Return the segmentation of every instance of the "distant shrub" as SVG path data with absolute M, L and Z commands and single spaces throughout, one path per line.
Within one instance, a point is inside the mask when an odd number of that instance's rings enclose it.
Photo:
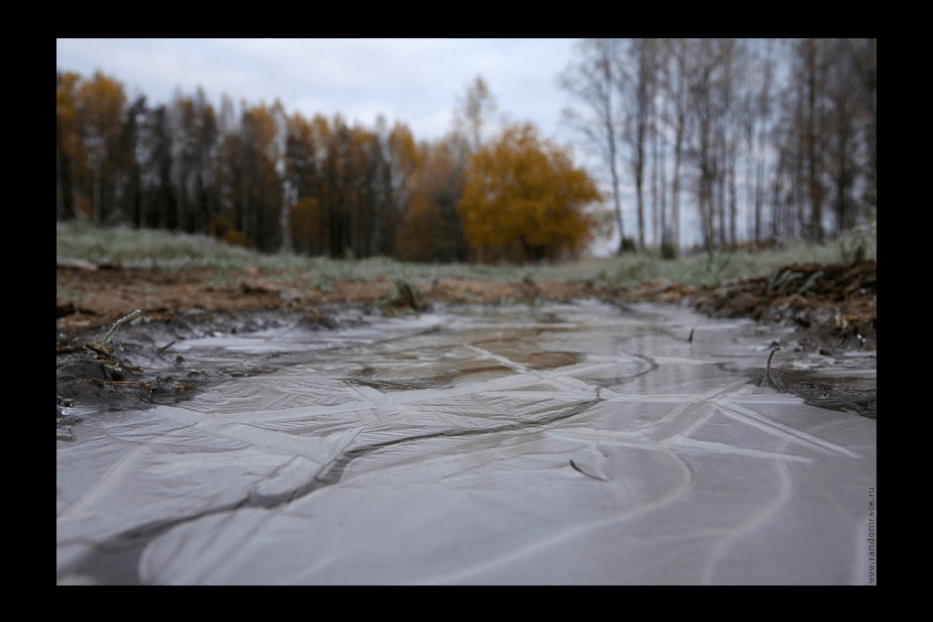
M 236 229 L 228 229 L 224 235 L 224 242 L 233 246 L 241 246 L 246 248 L 250 247 L 250 243 L 243 233 Z
M 232 246 L 240 246 L 248 249 L 251 245 L 249 241 L 242 232 L 237 229 L 234 224 L 229 218 L 223 216 L 213 217 L 208 224 L 207 229 L 208 234 L 227 243 Z
M 622 252 L 635 252 L 637 249 L 637 245 L 635 239 L 630 237 L 625 237 L 622 241 Z
M 678 258 L 678 248 L 673 242 L 669 233 L 665 233 L 662 237 L 660 251 L 662 259 L 671 260 Z

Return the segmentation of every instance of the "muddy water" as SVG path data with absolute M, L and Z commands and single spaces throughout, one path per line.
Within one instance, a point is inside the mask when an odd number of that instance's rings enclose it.
M 141 411 L 84 414 L 58 449 L 57 504 L 58 581 L 66 583 L 233 584 L 322 583 L 866 583 L 870 572 L 868 505 L 876 485 L 876 422 L 844 408 L 822 409 L 789 392 L 788 385 L 814 374 L 872 386 L 875 357 L 818 355 L 793 348 L 786 331 L 745 321 L 714 321 L 681 309 L 643 305 L 623 309 L 595 302 L 549 306 L 445 307 L 412 319 L 372 320 L 351 328 L 313 331 L 299 324 L 246 334 L 208 336 L 176 343 L 172 350 L 189 360 L 264 370 L 212 386 L 190 401 Z M 782 345 L 766 378 L 766 360 L 776 344 Z

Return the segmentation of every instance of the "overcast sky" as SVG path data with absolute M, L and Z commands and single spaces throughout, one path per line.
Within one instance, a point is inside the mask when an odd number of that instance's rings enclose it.
M 76 72 L 89 79 L 98 68 L 123 84 L 129 98 L 145 93 L 151 105 L 170 102 L 178 87 L 185 96 L 193 96 L 199 84 L 216 108 L 225 92 L 237 102 L 244 98 L 250 106 L 280 99 L 287 113 L 299 112 L 308 119 L 319 113 L 331 117 L 339 111 L 349 123 L 358 122 L 372 130 L 380 112 L 392 125 L 396 120 L 406 122 L 418 140 L 438 138 L 451 129 L 453 111 L 475 77 L 481 74 L 498 102 L 498 111 L 517 121 L 532 120 L 546 134 L 568 144 L 574 136 L 558 123 L 562 108 L 569 103 L 565 94 L 556 87 L 555 78 L 572 60 L 574 39 L 458 39 L 270 40 L 248 39 L 57 39 L 57 70 Z

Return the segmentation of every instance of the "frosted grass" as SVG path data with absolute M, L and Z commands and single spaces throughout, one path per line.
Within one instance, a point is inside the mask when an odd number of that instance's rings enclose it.
M 548 265 L 526 265 L 425 264 L 397 261 L 382 257 L 341 260 L 288 253 L 262 254 L 244 247 L 232 246 L 205 235 L 183 234 L 160 230 L 135 230 L 127 228 L 98 229 L 81 223 L 57 223 L 56 253 L 58 261 L 79 260 L 119 263 L 128 266 L 158 266 L 166 269 L 198 267 L 221 271 L 238 270 L 250 266 L 262 272 L 295 277 L 313 274 L 315 282 L 324 287 L 335 281 L 371 282 L 381 277 L 406 280 L 442 278 L 543 281 L 589 282 L 595 285 L 633 285 L 649 280 L 696 286 L 707 285 L 716 286 L 730 280 L 772 274 L 778 267 L 794 263 L 831 263 L 850 261 L 859 245 L 868 259 L 877 259 L 876 222 L 871 221 L 821 245 L 799 243 L 778 251 L 764 251 L 757 253 L 716 251 L 711 255 L 701 254 L 670 260 L 662 259 L 656 250 L 646 250 L 610 258 L 590 258 Z

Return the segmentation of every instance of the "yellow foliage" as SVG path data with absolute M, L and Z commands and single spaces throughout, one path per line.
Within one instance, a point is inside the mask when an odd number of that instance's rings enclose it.
M 322 229 L 320 203 L 318 199 L 313 197 L 303 197 L 295 204 L 291 206 L 290 215 L 291 235 L 297 249 L 305 252 L 309 252 L 322 235 Z
M 409 128 L 401 122 L 396 123 L 389 137 L 390 150 L 396 163 L 397 168 L 406 179 L 425 164 L 426 156 L 423 151 L 419 149 Z
M 517 247 L 525 260 L 553 258 L 564 252 L 577 253 L 592 240 L 595 222 L 583 209 L 587 204 L 602 199 L 595 184 L 584 171 L 573 167 L 568 155 L 551 141 L 539 139 L 535 126 L 528 123 L 509 127 L 497 141 L 483 148 L 472 156 L 467 173 L 468 181 L 459 205 L 468 242 L 473 248 L 494 252 L 514 252 Z
M 86 128 L 87 133 L 109 140 L 113 140 L 119 136 L 122 128 L 121 114 L 126 101 L 126 97 L 121 84 L 98 71 L 91 80 L 83 82 L 77 92 L 75 105 L 81 122 Z
M 231 245 L 235 245 L 247 247 L 251 246 L 250 242 L 241 231 L 236 228 L 232 220 L 224 216 L 218 216 L 211 219 L 207 225 L 207 233 L 220 239 Z
M 247 129 L 259 150 L 266 158 L 269 164 L 274 167 L 280 156 L 276 142 L 277 125 L 273 115 L 275 111 L 262 102 L 258 105 L 249 108 L 243 112 L 243 125 Z M 280 106 L 277 101 L 276 105 Z
M 228 245 L 237 246 L 250 247 L 251 245 L 249 241 L 242 232 L 236 229 L 230 229 L 225 233 L 224 238 Z
M 87 220 L 91 220 L 93 213 L 93 207 L 90 199 L 83 195 L 76 195 L 75 200 L 76 205 L 75 207 L 76 215 L 80 218 Z
M 397 235 L 397 253 L 400 258 L 413 261 L 451 260 L 456 258 L 458 245 L 462 248 L 462 236 L 457 218 L 455 205 L 458 173 L 449 144 L 445 139 L 437 141 L 427 149 L 419 149 L 410 138 L 399 143 L 406 152 L 402 154 L 401 159 L 411 165 L 407 171 L 406 186 L 409 202 L 403 213 L 403 220 Z
M 81 79 L 79 74 L 69 72 L 61 75 L 60 82 L 57 88 L 57 117 L 59 130 L 62 134 L 62 144 L 65 154 L 69 157 L 76 160 L 83 154 L 83 145 L 76 124 L 77 89 Z

